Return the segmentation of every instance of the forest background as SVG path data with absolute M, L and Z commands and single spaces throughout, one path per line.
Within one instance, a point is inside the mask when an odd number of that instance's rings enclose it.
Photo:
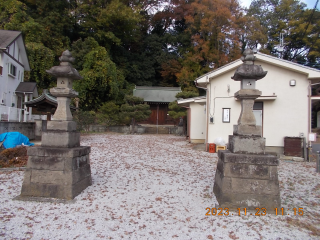
M 25 74 L 25 81 L 37 82 L 39 92 L 54 86 L 56 81 L 44 71 L 59 63 L 58 58 L 64 50 L 69 49 L 76 59 L 74 66 L 84 78 L 73 86 L 79 92 L 80 108 L 84 111 L 97 111 L 107 105 L 116 108 L 124 103 L 125 95 L 130 95 L 135 85 L 140 86 L 179 86 L 189 96 L 195 96 L 199 93 L 193 82 L 196 78 L 239 58 L 246 47 L 257 47 L 260 52 L 276 56 L 308 66 L 320 69 L 320 10 L 306 8 L 306 4 L 297 0 L 253 0 L 249 8 L 242 8 L 238 0 L 173 0 L 169 1 L 143 0 L 61 0 L 57 1 L 47 0 L 1 0 L 0 5 L 0 29 L 22 31 L 32 71 Z M 280 33 L 284 36 L 283 51 L 279 53 Z

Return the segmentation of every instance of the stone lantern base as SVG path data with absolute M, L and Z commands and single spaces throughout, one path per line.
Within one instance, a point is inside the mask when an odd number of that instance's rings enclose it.
M 228 208 L 234 210 L 246 208 L 248 210 L 256 210 L 256 208 L 265 208 L 268 214 L 274 213 L 274 208 L 281 208 L 280 200 L 280 196 L 277 167 L 279 163 L 277 157 L 272 155 L 242 154 L 232 153 L 227 150 L 218 152 L 219 159 L 218 161 L 213 191 L 219 203 L 219 207 Z
M 91 149 L 89 146 L 80 146 L 80 133 L 76 131 L 76 123 L 72 121 L 49 121 L 47 125 L 47 131 L 42 132 L 42 143 L 41 147 L 32 147 L 28 148 L 28 161 L 20 196 L 15 199 L 22 200 L 37 200 L 42 201 L 46 198 L 53 198 L 63 200 L 70 200 L 79 194 L 92 183 L 91 176 L 91 172 L 89 156 Z
M 91 176 L 90 162 L 89 159 L 90 147 L 86 146 L 81 146 L 72 148 L 40 147 L 32 147 L 28 149 L 28 161 L 27 168 L 25 172 L 24 179 L 21 190 L 21 194 L 15 199 L 22 200 L 41 200 L 44 198 L 54 198 L 67 200 L 71 200 L 92 183 Z

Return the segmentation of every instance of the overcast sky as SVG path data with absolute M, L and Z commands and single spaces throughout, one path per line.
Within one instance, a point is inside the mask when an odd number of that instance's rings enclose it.
M 307 4 L 307 8 L 314 8 L 314 6 L 317 0 L 301 0 L 301 2 L 303 2 Z M 241 2 L 243 6 L 249 7 L 252 0 L 239 0 L 240 4 Z M 317 9 L 320 9 L 320 3 L 318 3 Z

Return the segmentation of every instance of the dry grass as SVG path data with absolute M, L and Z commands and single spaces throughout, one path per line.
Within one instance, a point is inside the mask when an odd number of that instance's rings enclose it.
M 17 167 L 21 167 L 26 166 L 28 158 L 27 155 L 27 148 L 22 146 L 22 147 L 11 148 L 0 151 L 0 168 Z

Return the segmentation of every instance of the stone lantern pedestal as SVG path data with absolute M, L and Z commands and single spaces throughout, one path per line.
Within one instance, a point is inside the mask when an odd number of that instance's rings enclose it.
M 261 66 L 254 65 L 254 56 L 252 50 L 248 49 L 244 52 L 244 56 L 242 59 L 244 63 L 236 70 L 235 74 L 232 78 L 237 81 L 241 81 L 241 89 L 235 93 L 235 97 L 241 101 L 241 111 L 237 126 L 234 124 L 233 135 L 229 135 L 229 146 L 228 150 L 218 152 L 218 161 L 213 191 L 219 203 L 219 207 L 237 210 L 238 208 L 250 210 L 256 210 L 256 208 L 265 208 L 268 213 L 274 213 L 274 208 L 280 208 L 280 196 L 277 167 L 279 163 L 277 156 L 265 154 L 265 139 L 261 135 L 262 131 L 261 126 L 256 126 L 256 121 L 252 110 L 255 99 L 261 95 L 261 92 L 255 88 L 255 81 L 264 77 L 267 73 L 262 70 Z
M 89 155 L 91 147 L 87 146 L 80 146 L 80 134 L 76 129 L 76 124 L 72 119 L 72 115 L 70 109 L 70 98 L 79 95 L 72 88 L 72 84 L 73 80 L 81 79 L 79 73 L 72 66 L 73 58 L 67 49 L 60 58 L 60 66 L 56 66 L 46 71 L 57 78 L 57 87 L 50 89 L 51 94 L 57 97 L 58 105 L 52 121 L 47 121 L 47 131 L 42 133 L 42 143 L 40 147 L 32 147 L 28 149 L 28 162 L 21 190 L 21 194 L 15 199 L 22 200 L 44 200 L 48 198 L 53 198 L 65 200 L 71 200 L 92 183 Z

